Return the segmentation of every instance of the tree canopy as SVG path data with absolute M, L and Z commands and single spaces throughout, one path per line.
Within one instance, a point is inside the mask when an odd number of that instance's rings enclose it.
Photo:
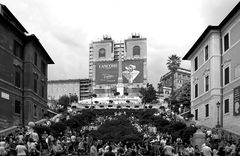
M 168 57 L 167 63 L 166 63 L 168 68 L 171 72 L 172 77 L 171 80 L 172 78 L 172 82 L 171 89 L 172 89 L 171 94 L 173 94 L 174 88 L 174 75 L 179 67 L 180 67 L 181 62 L 181 58 L 176 55 L 172 55 Z
M 121 141 L 136 142 L 136 143 L 142 141 L 143 137 L 143 133 L 138 131 L 131 123 L 130 119 L 134 116 L 137 120 L 136 121 L 141 125 L 149 125 L 156 126 L 157 130 L 161 132 L 167 132 L 175 138 L 181 136 L 183 140 L 188 141 L 191 136 L 196 130 L 196 128 L 188 127 L 183 123 L 173 120 L 168 121 L 160 115 L 160 116 L 153 115 L 159 112 L 155 109 L 133 110 L 135 109 L 126 109 L 121 111 L 123 114 L 119 116 L 115 116 L 113 120 L 108 120 L 99 125 L 98 124 L 99 128 L 95 131 L 91 131 L 94 138 L 97 139 L 101 139 L 106 142 L 109 141 L 117 142 Z M 91 110 L 85 110 L 81 112 L 81 114 L 74 116 L 67 120 L 61 118 L 61 122 L 56 123 L 52 123 L 51 126 L 43 126 L 37 125 L 33 128 L 40 134 L 43 134 L 44 131 L 48 132 L 52 132 L 54 137 L 62 136 L 65 130 L 69 129 L 75 129 L 80 130 L 82 127 L 87 126 L 96 121 L 98 117 L 110 116 L 114 116 L 116 112 L 119 113 L 119 109 L 104 109 L 100 110 L 95 109 Z
M 142 88 L 140 89 L 140 93 L 142 96 L 142 102 L 145 103 L 151 103 L 156 101 L 157 100 L 157 96 L 156 92 L 157 93 L 152 84 L 147 84 L 147 87 L 146 88 Z
M 190 108 L 191 102 L 191 85 L 189 80 L 188 82 L 184 83 L 179 89 L 175 90 L 171 97 L 168 99 L 170 100 L 172 105 L 174 105 L 176 110 L 178 110 L 178 109 L 182 103 L 183 107 Z
M 57 103 L 65 108 L 68 108 L 66 107 L 70 106 L 70 99 L 68 95 L 64 95 L 60 97 L 58 101 L 59 102 Z
M 168 69 L 172 72 L 175 73 L 180 66 L 181 62 L 181 58 L 176 55 L 172 55 L 168 57 L 167 64 Z
M 134 143 L 141 142 L 142 140 L 142 134 L 139 132 L 137 130 L 129 121 L 125 116 L 121 116 L 115 120 L 107 121 L 100 126 L 97 131 L 94 131 L 93 134 L 94 134 L 96 138 L 103 140 L 105 142 L 109 141 L 112 142 L 120 142 L 118 141 L 127 142 L 125 141 L 132 142 L 136 142 Z

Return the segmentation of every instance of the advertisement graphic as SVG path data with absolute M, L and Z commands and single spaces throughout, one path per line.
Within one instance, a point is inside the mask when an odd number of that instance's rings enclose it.
M 96 62 L 96 84 L 116 84 L 118 81 L 118 62 L 112 61 L 105 61 L 103 62 Z
M 235 88 L 234 89 L 233 95 L 234 93 L 233 97 L 234 95 L 233 100 L 234 100 L 233 102 L 234 108 L 233 106 L 234 111 L 233 109 L 233 115 L 236 115 L 234 116 L 239 115 L 240 115 L 240 86 L 239 86 Z
M 126 60 L 122 62 L 122 69 L 123 83 L 143 83 L 143 60 Z

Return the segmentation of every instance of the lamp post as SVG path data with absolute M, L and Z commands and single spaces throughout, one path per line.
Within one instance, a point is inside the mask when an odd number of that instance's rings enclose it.
M 217 117 L 217 123 L 216 128 L 219 128 L 220 127 L 219 114 L 220 110 L 219 112 L 220 106 L 220 102 L 218 102 L 216 103 L 217 107 L 217 114 L 218 112 Z
M 98 96 L 96 94 L 92 93 L 90 94 L 91 102 L 90 106 L 91 110 L 93 106 L 93 98 L 96 98 Z
M 90 109 L 92 109 L 93 101 L 92 102 L 93 94 L 94 93 L 91 93 L 90 98 L 91 98 Z

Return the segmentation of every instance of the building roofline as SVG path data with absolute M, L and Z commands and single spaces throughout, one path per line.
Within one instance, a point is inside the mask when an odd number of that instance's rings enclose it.
M 3 10 L 7 12 L 7 15 L 8 13 L 11 17 L 11 19 L 12 17 L 15 23 L 16 21 L 17 26 L 14 26 L 16 28 L 21 30 L 22 32 L 27 33 L 29 32 L 24 28 L 24 27 L 17 19 L 11 12 L 7 7 L 7 6 L 4 5 L 0 3 L 0 8 L 1 6 Z M 13 26 L 14 25 L 14 24 L 9 21 L 9 24 L 10 22 Z M 0 13 L 3 17 L 2 13 L 3 12 L 0 12 Z M 1 11 L 1 9 L 0 10 Z
M 68 82 L 79 82 L 79 83 L 83 80 L 91 80 L 88 78 L 85 78 L 81 79 L 71 79 L 57 80 L 49 80 L 48 83 L 55 83 Z
M 90 44 L 104 43 L 114 43 L 114 41 L 112 40 L 100 40 L 98 41 L 94 41 Z
M 240 2 L 238 2 L 238 3 L 230 12 L 222 21 L 219 25 L 220 28 L 223 28 L 225 25 L 226 24 L 230 21 L 233 16 L 240 10 Z
M 54 62 L 49 55 L 45 49 L 42 45 L 37 37 L 33 34 L 26 36 L 28 41 L 29 39 L 31 42 L 31 40 L 38 44 L 43 51 L 45 55 L 46 55 L 48 60 L 47 59 L 49 65 L 50 64 L 54 64 Z
M 129 39 L 125 39 L 125 41 L 136 41 L 143 40 L 147 40 L 147 38 L 127 38 Z
M 189 60 L 189 58 L 193 53 L 195 49 L 196 51 L 196 49 L 200 43 L 201 43 L 211 30 L 219 30 L 223 28 L 232 18 L 240 9 L 240 2 L 238 2 L 238 3 L 230 12 L 221 22 L 218 26 L 208 26 L 202 34 L 198 39 L 187 53 L 183 58 L 183 60 Z
M 63 80 L 49 80 L 48 83 L 54 83 L 67 82 L 80 82 L 80 79 L 65 79 Z
M 191 74 L 191 70 L 179 67 L 177 71 L 178 72 L 180 72 L 185 73 L 190 75 Z M 168 72 L 161 77 L 161 79 L 162 79 L 170 75 L 171 73 L 171 71 Z M 179 69 L 182 70 L 184 71 L 178 71 Z
M 184 70 L 190 72 L 192 71 L 189 69 L 184 68 L 180 67 L 178 69 Z
M 215 30 L 219 30 L 219 26 L 213 26 L 209 25 L 204 31 L 194 44 L 183 58 L 183 60 L 189 60 L 189 58 L 193 53 L 194 51 L 205 38 L 209 33 L 210 31 Z

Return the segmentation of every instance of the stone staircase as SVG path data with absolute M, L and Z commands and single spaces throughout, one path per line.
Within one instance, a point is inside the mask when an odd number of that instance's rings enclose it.
M 232 126 L 227 126 L 222 128 L 222 130 L 223 130 L 232 134 L 235 136 L 239 137 L 240 139 L 240 125 L 230 125 Z
M 0 130 L 0 137 L 7 136 L 8 134 L 16 132 L 20 127 L 18 126 L 11 126 L 13 127 L 9 127 L 2 130 Z M 58 120 L 62 115 L 63 114 L 58 114 L 53 117 L 49 119 L 51 122 L 57 122 Z M 38 124 L 42 124 L 46 122 L 47 120 L 48 119 L 42 119 L 33 123 Z
M 6 136 L 11 133 L 13 133 L 20 127 L 16 126 L 12 126 L 12 127 L 7 128 L 0 131 L 0 137 L 5 136 Z

